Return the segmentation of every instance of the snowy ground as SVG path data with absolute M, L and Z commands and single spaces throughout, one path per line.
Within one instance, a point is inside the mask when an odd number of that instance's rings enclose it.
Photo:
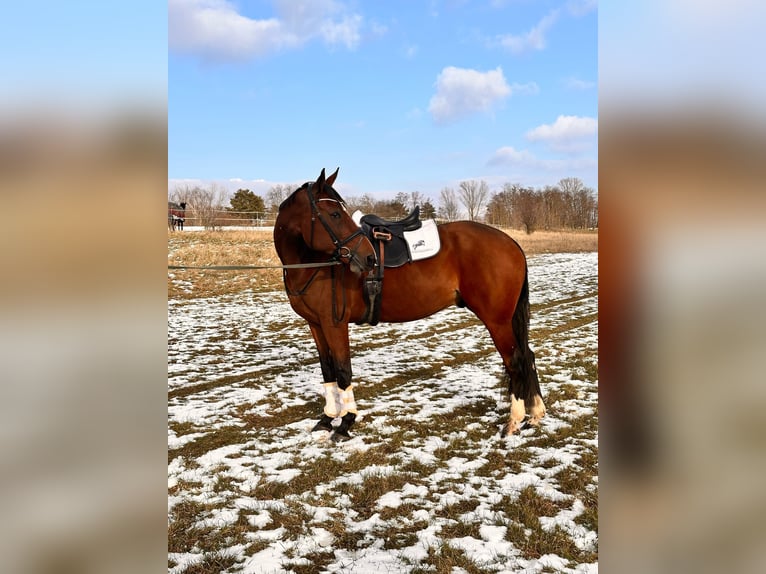
M 233 296 L 168 302 L 168 448 L 169 572 L 185 572 L 376 572 L 597 572 L 597 253 L 539 255 L 528 258 L 532 315 L 530 333 L 548 412 L 541 426 L 504 439 L 497 432 L 508 417 L 509 405 L 499 358 L 484 327 L 465 309 L 451 308 L 425 320 L 406 324 L 352 327 L 352 363 L 360 416 L 351 432 L 356 438 L 342 445 L 314 440 L 309 431 L 322 410 L 321 375 L 308 327 L 290 308 L 283 292 L 248 292 Z

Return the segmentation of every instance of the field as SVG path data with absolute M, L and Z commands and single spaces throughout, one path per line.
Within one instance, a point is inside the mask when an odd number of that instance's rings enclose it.
M 597 572 L 598 529 L 597 252 L 578 245 L 596 238 L 555 237 L 556 244 L 523 245 L 524 237 L 515 235 L 528 252 L 532 320 L 530 330 L 548 413 L 541 426 L 503 439 L 498 431 L 509 415 L 509 403 L 499 358 L 484 327 L 465 309 L 451 308 L 425 320 L 406 324 L 351 327 L 352 363 L 360 416 L 352 431 L 356 438 L 342 445 L 314 440 L 309 431 L 322 409 L 321 376 L 309 329 L 290 307 L 280 285 L 279 272 L 172 272 L 168 281 L 168 527 L 169 571 L 174 573 L 263 572 L 434 572 L 438 573 L 541 572 Z M 206 264 L 258 263 L 275 259 L 268 235 L 251 232 L 169 234 L 169 263 Z

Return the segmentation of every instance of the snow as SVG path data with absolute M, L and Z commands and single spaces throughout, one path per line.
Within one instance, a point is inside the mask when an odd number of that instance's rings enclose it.
M 292 565 L 309 564 L 321 554 L 326 572 L 407 572 L 427 565 L 431 553 L 447 546 L 460 551 L 479 567 L 496 572 L 597 572 L 598 562 L 576 563 L 552 553 L 527 558 L 509 537 L 511 522 L 505 510 L 527 488 L 558 506 L 555 515 L 538 517 L 543 531 L 562 529 L 583 552 L 596 552 L 599 534 L 576 521 L 587 510 L 583 500 L 563 491 L 556 476 L 564 469 L 578 469 L 583 455 L 597 448 L 596 432 L 544 446 L 536 439 L 568 429 L 574 419 L 597 415 L 598 383 L 583 369 L 570 367 L 573 356 L 597 366 L 597 253 L 541 255 L 529 258 L 530 295 L 533 308 L 530 329 L 544 396 L 574 385 L 577 397 L 550 405 L 540 427 L 501 439 L 497 433 L 509 408 L 507 391 L 500 379 L 499 358 L 484 327 L 465 309 L 452 308 L 414 323 L 350 329 L 356 400 L 360 410 L 352 441 L 344 444 L 315 440 L 309 432 L 321 411 L 322 377 L 307 325 L 292 311 L 283 292 L 245 292 L 235 296 L 168 301 L 168 446 L 173 455 L 168 465 L 169 513 L 182 500 L 198 501 L 208 508 L 196 525 L 222 529 L 245 515 L 249 541 L 259 541 L 257 553 L 240 541 L 219 549 L 238 560 L 228 571 L 250 573 L 290 572 Z M 341 465 L 398 439 L 402 445 L 385 462 L 377 461 L 356 472 L 307 478 L 303 471 L 312 462 L 329 460 Z M 299 505 L 309 518 L 299 533 L 280 526 L 275 517 L 290 510 L 283 500 L 257 499 L 259 487 L 270 484 L 287 489 L 308 478 L 317 486 L 288 494 L 292 506 Z M 367 480 L 379 481 L 404 475 L 401 485 L 374 498 L 369 513 L 361 515 L 348 493 L 365 486 Z M 178 453 L 217 430 L 230 427 L 243 430 L 240 438 L 191 458 Z M 198 548 L 170 555 L 172 574 L 179 574 L 203 558 Z M 420 436 L 409 425 L 429 425 L 438 417 L 448 417 L 455 427 L 445 433 Z M 246 421 L 276 421 L 297 409 L 306 409 L 307 418 L 257 427 Z M 390 376 L 416 374 L 410 384 L 377 390 Z M 473 535 L 449 537 L 444 534 L 455 522 L 473 526 Z M 385 536 L 398 530 L 413 532 L 404 544 L 390 544 Z M 343 544 L 336 535 L 339 519 L 347 533 L 359 539 L 355 545 Z M 416 463 L 427 471 L 405 474 L 401 468 Z M 507 465 L 485 471 L 500 453 Z M 229 477 L 233 486 L 220 488 L 219 479 Z M 588 491 L 598 488 L 595 476 Z M 483 412 L 474 406 L 489 405 Z

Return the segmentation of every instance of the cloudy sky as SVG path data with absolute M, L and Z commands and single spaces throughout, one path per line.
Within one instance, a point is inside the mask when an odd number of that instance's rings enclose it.
M 419 191 L 437 198 L 441 189 L 467 179 L 485 179 L 493 192 L 509 181 L 539 187 L 572 176 L 597 189 L 597 0 L 441 0 L 369 2 L 336 0 L 172 0 L 168 2 L 169 190 L 179 183 L 217 182 L 230 188 L 247 187 L 262 194 L 272 183 L 302 182 L 314 178 L 322 168 L 341 168 L 337 186 L 343 194 L 387 196 L 402 191 Z

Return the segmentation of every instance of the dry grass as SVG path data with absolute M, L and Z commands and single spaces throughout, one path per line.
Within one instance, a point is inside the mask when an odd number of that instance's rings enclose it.
M 264 231 L 236 231 L 168 232 L 168 265 L 209 266 L 232 265 L 280 265 L 274 248 L 272 234 Z M 217 271 L 195 270 L 170 271 L 168 275 L 168 298 L 212 297 L 238 292 L 248 289 L 272 289 L 281 287 L 282 275 L 279 269 L 271 270 Z
M 280 265 L 275 251 L 271 232 L 259 230 L 223 230 L 219 231 L 204 231 L 168 232 L 168 265 L 209 266 L 232 265 Z M 282 275 L 280 269 L 266 270 L 216 271 L 208 270 L 171 270 L 168 275 L 168 298 L 185 299 L 199 297 L 212 297 L 240 292 L 249 289 L 257 290 L 282 288 Z M 537 231 L 529 236 L 521 230 L 503 230 L 516 240 L 528 255 L 561 252 L 585 252 L 598 250 L 598 231 Z
M 581 252 L 598 251 L 598 231 L 537 231 L 528 235 L 523 230 L 511 229 L 504 229 L 505 232 L 518 242 L 527 255 L 546 253 Z

